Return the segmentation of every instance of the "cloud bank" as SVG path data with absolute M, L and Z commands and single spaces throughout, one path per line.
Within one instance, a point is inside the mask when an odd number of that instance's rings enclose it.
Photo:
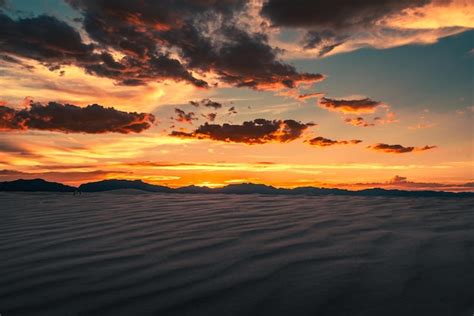
M 68 133 L 87 133 L 91 134 L 112 133 L 120 133 L 124 134 L 133 133 L 139 133 L 151 127 L 155 120 L 153 114 L 132 112 L 125 112 L 117 110 L 111 107 L 107 108 L 97 104 L 89 105 L 85 107 L 79 107 L 74 105 L 49 102 L 48 104 L 34 103 L 24 109 L 19 110 L 4 106 L 0 106 L 0 131 L 35 130 L 41 130 Z

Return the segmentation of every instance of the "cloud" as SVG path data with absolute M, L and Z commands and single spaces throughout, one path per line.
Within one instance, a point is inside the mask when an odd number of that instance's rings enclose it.
M 297 97 L 297 99 L 302 100 L 311 99 L 309 98 L 314 98 L 318 97 L 322 95 L 322 93 L 318 92 L 312 92 L 314 93 L 309 93 L 299 94 Z
M 328 110 L 341 112 L 345 114 L 348 113 L 371 113 L 375 112 L 376 108 L 382 104 L 381 102 L 373 100 L 369 98 L 349 100 L 341 99 L 333 99 L 324 97 L 319 100 L 319 106 Z
M 229 115 L 233 114 L 237 114 L 238 113 L 235 107 L 233 106 L 228 109 L 228 113 Z
M 5 140 L 0 140 L 0 153 L 4 153 L 13 154 L 16 156 L 28 157 L 33 158 L 37 158 L 41 156 L 39 155 L 38 155 L 26 148 L 22 145 L 9 141 Z M 1 127 L 0 130 L 1 132 Z
M 415 147 L 411 146 L 409 147 L 405 147 L 401 145 L 397 144 L 396 145 L 392 145 L 381 143 L 380 143 L 372 145 L 367 147 L 373 150 L 388 153 L 396 153 L 396 154 L 412 152 L 419 151 L 424 151 L 436 148 L 438 146 L 433 146 Z
M 320 1 L 302 0 L 295 3 L 283 0 L 267 0 L 262 7 L 262 14 L 270 19 L 274 26 L 300 27 L 337 30 L 351 29 L 357 27 L 365 27 L 373 25 L 382 18 L 388 15 L 399 12 L 404 9 L 419 7 L 429 2 L 428 0 L 387 0 L 358 2 L 354 1 L 342 0 L 331 1 L 327 0 Z
M 204 107 L 213 108 L 217 110 L 218 109 L 222 108 L 222 104 L 218 102 L 213 101 L 209 99 L 203 99 L 199 101 L 190 101 L 189 103 L 194 106 L 197 107 Z
M 33 103 L 28 107 L 21 110 L 14 109 L 6 106 L 0 106 L 0 131 L 31 130 L 44 130 L 68 133 L 89 133 L 93 134 L 106 133 L 139 133 L 151 127 L 156 118 L 152 114 L 147 113 L 127 112 L 120 111 L 111 107 L 107 108 L 97 104 L 89 105 L 85 107 L 80 107 L 69 104 L 62 104 L 54 102 L 50 102 L 47 104 Z
M 84 15 L 83 27 L 91 39 L 101 48 L 107 51 L 114 50 L 125 56 L 118 62 L 109 58 L 99 66 L 97 64 L 87 68 L 90 72 L 99 75 L 111 75 L 110 71 L 127 72 L 129 78 L 121 81 L 126 84 L 140 84 L 158 76 L 179 80 L 185 80 L 199 87 L 207 87 L 211 83 L 195 77 L 198 72 L 202 78 L 218 79 L 216 83 L 223 83 L 238 87 L 247 87 L 260 90 L 288 88 L 293 88 L 302 83 L 313 83 L 323 79 L 322 74 L 299 72 L 296 68 L 280 60 L 281 50 L 273 47 L 268 43 L 267 35 L 256 31 L 255 27 L 244 22 L 249 15 L 250 2 L 240 0 L 206 1 L 140 1 L 126 4 L 121 1 L 107 1 L 67 0 L 69 4 Z
M 375 126 L 375 123 L 370 123 L 366 121 L 363 117 L 356 117 L 354 118 L 347 118 L 344 120 L 346 123 L 354 126 L 365 127 Z
M 174 131 L 170 134 L 171 136 L 187 138 L 206 139 L 228 142 L 252 144 L 263 144 L 271 142 L 278 142 L 283 143 L 290 142 L 299 138 L 306 129 L 314 125 L 313 123 L 303 123 L 293 120 L 276 120 L 256 119 L 252 121 L 244 121 L 241 125 L 227 124 L 219 125 L 206 123 L 194 131 L 190 133 Z
M 207 114 L 202 114 L 202 116 L 210 122 L 214 122 L 217 116 L 217 113 L 209 113 Z
M 279 60 L 278 55 L 280 51 L 271 47 L 267 42 L 267 36 L 260 34 L 251 34 L 229 26 L 224 32 L 225 36 L 230 40 L 220 48 L 215 60 L 215 70 L 219 75 L 221 80 L 236 87 L 247 87 L 258 90 L 277 90 L 285 88 L 295 88 L 301 84 L 307 84 L 319 82 L 324 79 L 324 75 L 304 72 L 298 72 L 294 67 Z
M 446 1 L 430 0 L 405 0 L 357 1 L 338 0 L 334 1 L 324 0 L 320 1 L 302 0 L 295 3 L 283 0 L 268 0 L 263 3 L 261 14 L 268 19 L 273 27 L 282 28 L 292 28 L 306 32 L 301 43 L 303 49 L 321 56 L 334 53 L 349 51 L 369 46 L 380 48 L 385 48 L 416 43 L 432 43 L 445 36 L 456 34 L 473 27 L 474 21 L 470 12 L 474 9 L 474 5 L 470 2 L 465 0 L 450 0 Z
M 328 139 L 329 138 L 320 137 L 316 137 L 306 141 L 306 142 L 313 146 L 322 147 L 326 147 L 336 145 L 342 145 L 357 144 L 362 142 L 362 140 L 355 140 L 357 139 L 345 141 L 347 140 L 344 140 L 340 141 Z
M 0 43 L 0 52 L 9 55 L 36 60 L 42 63 L 51 70 L 58 70 L 62 66 L 72 64 L 84 69 L 87 73 L 102 77 L 106 77 L 124 85 L 140 85 L 152 81 L 158 81 L 166 79 L 171 79 L 177 81 L 186 81 L 199 87 L 208 86 L 205 82 L 196 78 L 176 59 L 164 53 L 155 53 L 145 60 L 132 56 L 125 56 L 117 61 L 103 45 L 85 44 L 78 31 L 66 23 L 54 17 L 45 15 L 29 18 L 14 20 L 6 15 L 0 13 Z
M 34 66 L 28 65 L 24 63 L 20 60 L 16 58 L 9 55 L 0 55 L 0 64 L 5 63 L 15 64 L 19 65 L 24 68 L 28 70 L 30 70 L 34 69 Z
M 402 184 L 407 183 L 407 177 L 404 177 L 396 175 L 397 176 L 395 176 L 387 182 L 390 184 Z
M 303 43 L 304 49 L 316 49 L 318 52 L 318 57 L 321 57 L 329 53 L 339 46 L 343 44 L 346 40 L 348 36 L 338 36 L 335 32 L 327 30 L 321 31 L 308 31 L 303 39 Z
M 193 120 L 197 120 L 197 119 L 194 112 L 190 112 L 186 113 L 186 112 L 178 108 L 175 108 L 176 117 L 174 118 L 177 122 L 184 123 L 189 123 L 191 124 Z
M 0 50 L 2 53 L 11 54 L 16 56 L 34 59 L 52 65 L 56 63 L 65 64 L 73 62 L 88 60 L 93 53 L 94 46 L 84 44 L 79 33 L 71 26 L 53 17 L 43 15 L 37 17 L 14 20 L 5 14 L 0 13 L 0 42 L 1 40 Z

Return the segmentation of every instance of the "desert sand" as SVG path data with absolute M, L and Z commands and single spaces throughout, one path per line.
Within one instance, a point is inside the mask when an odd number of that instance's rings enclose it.
M 434 198 L 307 196 L 167 194 L 145 193 L 131 190 L 84 194 L 78 197 L 67 193 L 0 193 L 0 312 L 2 316 L 19 315 L 350 315 L 472 315 L 474 311 L 474 198 Z

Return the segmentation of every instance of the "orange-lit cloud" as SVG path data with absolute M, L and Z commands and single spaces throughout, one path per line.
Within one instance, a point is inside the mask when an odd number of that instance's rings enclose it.
M 307 128 L 315 124 L 309 123 L 303 123 L 292 120 L 274 120 L 256 119 L 252 121 L 247 121 L 240 125 L 228 124 L 219 125 L 206 123 L 194 131 L 190 133 L 174 131 L 170 134 L 172 136 L 186 138 L 208 139 L 229 142 L 252 144 L 262 144 L 270 142 L 277 142 L 284 143 L 292 141 L 300 137 Z
M 319 106 L 323 108 L 327 109 L 331 111 L 335 111 L 345 113 L 371 113 L 375 112 L 376 108 L 382 104 L 381 102 L 373 100 L 369 98 L 349 100 L 343 99 L 333 99 L 324 97 L 319 100 Z
M 175 108 L 175 112 L 176 116 L 174 119 L 177 121 L 175 122 L 184 123 L 188 123 L 192 124 L 193 119 L 194 120 L 197 120 L 196 116 L 194 112 L 190 112 L 186 113 L 186 112 L 178 108 Z
M 339 3 L 328 1 L 301 1 L 296 5 L 290 2 L 271 0 L 263 2 L 262 14 L 274 28 L 282 29 L 289 28 L 302 32 L 299 43 L 280 41 L 276 35 L 272 39 L 274 44 L 286 50 L 287 56 L 295 58 L 320 56 L 324 56 L 347 52 L 370 46 L 379 49 L 383 49 L 411 44 L 432 44 L 444 37 L 460 33 L 470 29 L 474 28 L 474 4 L 468 0 L 451 0 L 447 1 L 427 0 L 412 0 L 408 1 L 388 0 L 369 2 L 362 2 L 348 1 Z
M 318 92 L 312 92 L 314 93 L 309 93 L 299 94 L 297 98 L 300 100 L 305 100 L 307 99 L 314 98 L 318 97 L 322 95 L 322 93 Z
M 326 147 L 336 145 L 342 145 L 357 144 L 362 142 L 362 140 L 355 140 L 357 139 L 347 141 L 345 140 L 340 141 L 338 140 L 332 140 L 327 138 L 321 137 L 316 137 L 306 141 L 306 142 L 313 146 L 322 147 Z
M 375 126 L 375 123 L 370 123 L 366 121 L 363 117 L 357 117 L 353 118 L 348 118 L 344 119 L 345 122 L 349 124 L 354 126 L 365 127 Z
M 394 28 L 417 29 L 436 29 L 454 26 L 468 28 L 474 28 L 474 5 L 472 1 L 466 0 L 452 0 L 448 1 L 429 1 L 426 5 L 419 7 L 407 8 L 399 13 L 386 18 L 379 23 Z
M 217 116 L 217 113 L 209 113 L 207 114 L 202 114 L 203 117 L 210 122 L 214 122 Z
M 218 102 L 214 101 L 213 101 L 210 99 L 206 98 L 198 101 L 190 101 L 189 103 L 194 106 L 197 107 L 203 107 L 212 108 L 216 110 L 222 108 L 222 104 Z
M 302 84 L 314 83 L 323 79 L 322 74 L 302 72 L 279 58 L 281 51 L 269 44 L 266 36 L 245 27 L 241 27 L 235 22 L 246 10 L 247 6 L 241 1 L 224 1 L 224 6 L 220 3 L 199 4 L 195 2 L 188 4 L 171 4 L 138 2 L 124 6 L 111 2 L 92 3 L 82 0 L 72 0 L 68 3 L 83 15 L 83 31 L 91 41 L 86 43 L 77 29 L 56 17 L 44 15 L 14 19 L 0 12 L 0 28 L 8 31 L 0 33 L 0 41 L 7 44 L 0 46 L 0 53 L 5 54 L 7 61 L 14 63 L 19 58 L 37 61 L 45 65 L 52 71 L 59 71 L 66 65 L 74 65 L 93 76 L 111 79 L 120 85 L 131 86 L 145 85 L 156 81 L 171 80 L 178 82 L 186 82 L 198 88 L 208 88 L 212 85 L 219 84 L 262 90 L 277 90 L 285 88 L 293 89 Z M 212 39 L 208 34 L 210 25 L 206 21 L 214 22 Z M 34 31 L 41 29 L 42 33 Z M 50 36 L 44 37 L 45 32 Z
M 424 151 L 436 148 L 438 146 L 433 146 L 415 147 L 411 146 L 407 147 L 397 144 L 396 145 L 392 145 L 381 143 L 377 143 L 379 144 L 375 144 L 368 147 L 369 148 L 376 151 L 388 153 L 394 153 L 398 154 L 403 153 L 407 153 L 417 151 Z

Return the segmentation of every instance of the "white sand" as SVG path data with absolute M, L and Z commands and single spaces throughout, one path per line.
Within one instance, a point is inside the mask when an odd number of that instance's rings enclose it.
M 70 194 L 20 193 L 0 193 L 0 312 L 2 316 L 19 315 L 330 315 L 444 315 L 472 315 L 474 311 L 474 199 L 340 197 L 333 196 L 317 197 L 294 196 L 149 194 L 131 191 L 87 194 L 75 197 Z

